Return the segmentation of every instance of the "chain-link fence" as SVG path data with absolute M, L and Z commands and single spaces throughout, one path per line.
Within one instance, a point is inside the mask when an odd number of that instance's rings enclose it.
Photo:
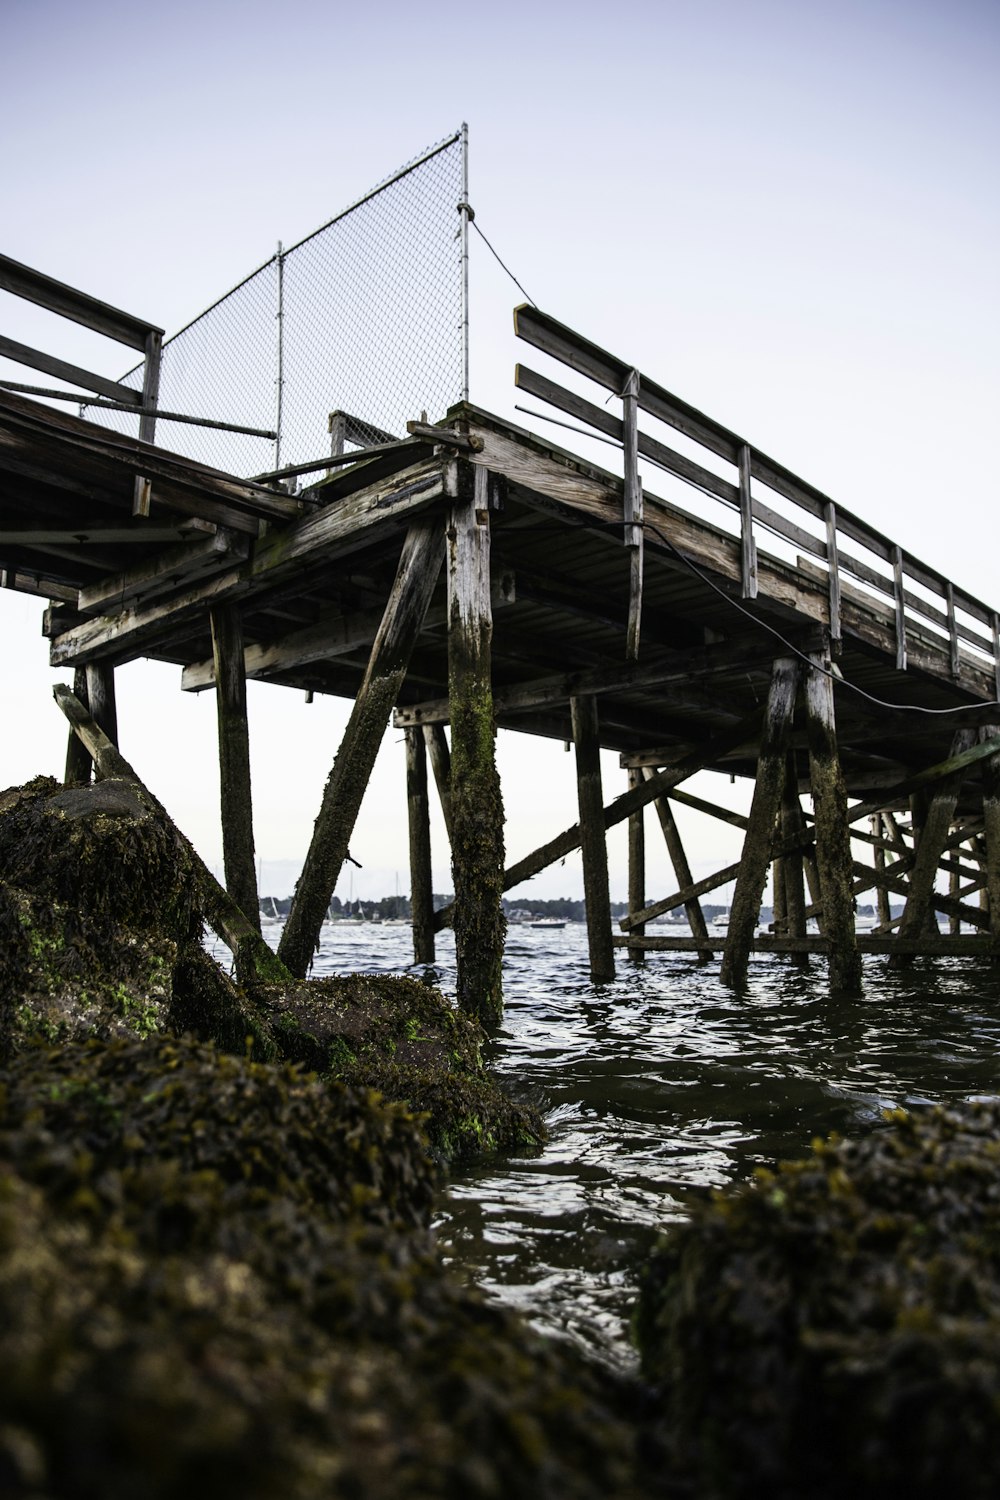
M 163 345 L 158 401 L 162 410 L 276 432 L 271 440 L 159 419 L 155 442 L 223 470 L 245 476 L 312 460 L 329 451 L 328 415 L 338 409 L 383 432 L 404 437 L 406 422 L 427 411 L 432 420 L 467 393 L 466 242 L 466 132 L 464 127 L 392 175 L 348 209 L 288 250 L 282 250 Z M 83 407 L 86 417 L 138 436 L 138 420 L 127 413 Z M 123 377 L 122 384 L 142 389 L 142 365 Z

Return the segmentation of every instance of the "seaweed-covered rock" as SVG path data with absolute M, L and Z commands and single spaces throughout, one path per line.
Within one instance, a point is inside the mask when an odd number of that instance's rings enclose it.
M 858 1141 L 816 1141 L 810 1158 L 758 1173 L 752 1185 L 722 1191 L 669 1236 L 646 1270 L 636 1322 L 644 1373 L 660 1385 L 664 1430 L 676 1456 L 693 1469 L 699 1494 L 710 1496 L 881 1500 L 888 1495 L 931 1500 L 946 1494 L 985 1500 L 1000 1491 L 1000 1103 L 887 1115 L 887 1126 Z
M 270 1007 L 272 1030 L 283 1056 L 335 1080 L 375 1089 L 423 1115 L 431 1149 L 440 1161 L 454 1163 L 488 1152 L 533 1149 L 544 1139 L 544 1126 L 536 1111 L 510 1098 L 482 1064 L 483 1031 L 475 1021 L 455 1009 L 439 991 L 411 977 L 357 974 L 301 982 L 290 988 L 273 987 L 261 992 L 262 1002 Z
M 7 1056 L 34 1035 L 50 1041 L 90 1035 L 101 1038 L 189 1030 L 241 1052 L 252 1035 L 259 1057 L 278 1056 L 265 1021 L 253 999 L 237 988 L 203 953 L 199 881 L 186 846 L 164 815 L 129 782 L 114 779 L 67 789 L 51 778 L 41 777 L 0 794 L 0 1057 Z
M 292 1068 L 253 1064 L 188 1039 L 25 1049 L 0 1075 L 0 1317 L 5 1339 L 0 1371 L 0 1491 L 11 1500 L 164 1500 L 210 1493 L 219 1500 L 396 1500 L 396 1496 L 487 1500 L 514 1495 L 550 1500 L 602 1500 L 636 1495 L 631 1435 L 620 1388 L 559 1345 L 546 1345 L 517 1319 L 463 1288 L 441 1264 L 426 1228 L 433 1177 L 412 1117 L 364 1092 L 320 1083 Z

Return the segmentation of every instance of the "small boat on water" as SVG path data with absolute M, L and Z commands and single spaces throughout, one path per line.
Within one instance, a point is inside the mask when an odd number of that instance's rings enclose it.
M 538 917 L 532 919 L 528 922 L 523 924 L 534 929 L 545 929 L 552 930 L 561 929 L 566 926 L 566 921 L 562 919 L 551 917 Z

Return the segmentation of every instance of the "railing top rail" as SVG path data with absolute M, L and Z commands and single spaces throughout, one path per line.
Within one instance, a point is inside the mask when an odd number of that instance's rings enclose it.
M 953 585 L 943 573 L 899 547 L 890 537 L 832 499 L 726 427 L 639 372 L 638 407 L 692 439 L 716 455 L 737 466 L 742 448 L 749 449 L 753 476 L 814 517 L 825 518 L 828 506 L 834 505 L 837 528 L 880 558 L 891 562 L 899 551 L 905 571 L 920 584 L 942 594 L 951 587 L 955 605 L 986 624 L 993 620 L 997 612 L 978 598 Z M 523 303 L 514 309 L 515 336 L 617 395 L 622 394 L 626 380 L 635 368 L 532 305 Z
M 0 253 L 0 289 L 74 321 L 120 343 L 144 351 L 148 334 L 162 335 L 164 330 L 152 324 Z

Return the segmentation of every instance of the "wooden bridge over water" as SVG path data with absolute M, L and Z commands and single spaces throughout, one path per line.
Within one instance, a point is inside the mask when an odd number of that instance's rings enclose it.
M 142 656 L 179 664 L 182 689 L 217 693 L 227 886 L 250 920 L 257 918 L 245 688 L 247 678 L 354 699 L 279 953 L 293 973 L 306 973 L 389 717 L 405 730 L 415 959 L 429 962 L 440 925 L 455 925 L 460 1004 L 491 1021 L 500 1015 L 501 893 L 581 847 L 593 978 L 611 977 L 617 948 L 638 962 L 653 950 L 689 950 L 704 962 L 721 951 L 723 979 L 741 987 L 754 949 L 828 960 L 834 989 L 858 987 L 861 951 L 883 953 L 898 967 L 921 955 L 1000 956 L 1000 616 L 898 544 L 648 377 L 531 307 L 516 309 L 516 329 L 550 372 L 518 366 L 517 387 L 564 422 L 610 443 L 617 472 L 601 468 L 467 403 L 397 439 L 337 412 L 333 450 L 310 464 L 249 480 L 212 470 L 156 445 L 158 329 L 1 257 L 0 285 L 145 351 L 147 379 L 139 393 L 3 339 L 0 351 L 138 414 L 144 437 L 129 438 L 41 403 L 34 387 L 0 388 L 0 583 L 50 600 L 44 621 L 53 664 L 73 669 L 75 694 L 115 742 L 114 666 Z M 574 744 L 580 821 L 508 865 L 493 740 L 496 725 Z M 744 831 L 740 861 L 695 882 L 674 814 L 679 804 Z M 436 780 L 452 845 L 455 908 L 435 915 L 430 898 L 429 782 Z M 629 821 L 629 914 L 615 934 L 608 895 L 606 829 Z M 704 769 L 753 779 L 752 809 L 745 818 L 690 793 L 683 784 Z M 655 904 L 647 901 L 644 808 L 651 804 L 663 835 L 675 887 Z M 734 883 L 728 933 L 709 931 L 699 900 Z M 601 781 L 599 749 L 619 750 L 628 788 L 609 802 Z M 651 925 L 667 911 L 685 912 L 691 936 L 670 936 Z M 72 735 L 67 778 L 90 776 L 89 753 Z M 755 929 L 770 872 L 775 922 L 765 935 Z M 878 908 L 876 928 L 856 933 L 858 896 Z M 664 474 L 665 497 L 642 484 L 653 468 Z

